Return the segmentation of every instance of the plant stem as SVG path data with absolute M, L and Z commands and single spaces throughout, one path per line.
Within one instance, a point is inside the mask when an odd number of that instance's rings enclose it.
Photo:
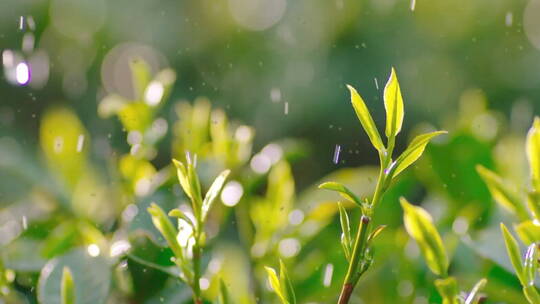
M 358 281 L 361 276 L 366 269 L 358 269 L 359 262 L 360 264 L 365 256 L 364 256 L 366 248 L 367 239 L 370 233 L 371 214 L 363 214 L 361 218 L 357 234 L 355 238 L 354 246 L 349 266 L 345 278 L 338 302 L 338 304 L 347 304 Z M 374 195 L 369 206 L 371 207 L 375 206 L 380 200 L 387 186 L 385 170 L 387 159 L 391 159 L 391 155 L 388 155 L 381 160 L 381 167 Z
M 203 302 L 202 298 L 200 285 L 201 271 L 201 263 L 202 249 L 201 238 L 203 231 L 203 224 L 200 218 L 197 216 L 197 225 L 194 237 L 195 239 L 195 243 L 193 247 L 193 280 L 192 284 L 193 294 L 193 300 L 195 304 L 202 304 Z

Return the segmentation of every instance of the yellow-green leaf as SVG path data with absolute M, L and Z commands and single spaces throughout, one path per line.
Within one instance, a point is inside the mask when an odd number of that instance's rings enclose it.
M 417 242 L 429 268 L 437 275 L 446 275 L 449 262 L 447 256 L 441 237 L 433 224 L 431 216 L 422 208 L 411 204 L 403 197 L 399 199 L 404 210 L 404 221 L 405 227 L 410 236 Z
M 362 98 L 355 89 L 351 85 L 347 85 L 351 95 L 351 100 L 353 107 L 362 126 L 370 139 L 373 146 L 380 152 L 384 151 L 384 146 L 381 139 L 378 131 L 371 115 L 364 102 Z
M 388 138 L 396 136 L 400 131 L 402 126 L 404 114 L 404 109 L 403 100 L 400 88 L 394 68 L 392 68 L 391 73 L 384 90 L 384 102 L 386 113 L 386 129 L 385 133 Z
M 533 184 L 536 190 L 540 191 L 540 117 L 535 117 L 533 124 L 529 131 L 528 131 L 526 143 L 526 152 L 530 167 Z
M 528 198 L 527 202 L 529 209 L 533 216 L 536 220 L 540 221 L 540 192 L 535 191 L 528 194 Z
M 525 285 L 525 280 L 524 276 L 523 269 L 521 254 L 519 246 L 516 240 L 508 230 L 502 222 L 500 225 L 504 239 L 508 255 L 513 266 L 516 272 L 516 274 L 522 285 Z
M 359 198 L 351 191 L 345 186 L 343 184 L 335 182 L 327 182 L 320 184 L 317 188 L 322 189 L 330 190 L 338 192 L 341 196 L 350 201 L 357 204 L 358 206 L 362 206 L 362 204 Z
M 184 191 L 189 198 L 192 199 L 192 196 L 190 188 L 190 183 L 189 183 L 187 170 L 184 164 L 181 162 L 175 159 L 172 160 L 177 170 L 178 179 L 181 186 Z
M 464 304 L 477 304 L 479 300 L 479 296 L 478 298 L 479 293 L 484 287 L 487 283 L 487 279 L 483 278 L 479 280 L 468 294 Z
M 204 200 L 202 204 L 202 219 L 204 220 L 209 211 L 212 204 L 215 200 L 221 190 L 226 179 L 230 172 L 230 170 L 225 170 L 215 179 L 205 196 Z
M 477 165 L 476 168 L 477 171 L 486 184 L 492 196 L 496 202 L 509 211 L 517 215 L 520 219 L 524 219 L 528 218 L 527 212 L 525 208 L 522 203 L 516 196 L 504 183 L 501 177 L 492 171 L 480 165 Z
M 532 221 L 531 220 L 527 220 L 520 223 L 514 226 L 516 232 L 521 240 L 527 245 L 537 242 L 540 240 L 540 226 L 536 224 Z
M 350 260 L 351 251 L 352 243 L 350 231 L 350 228 L 349 219 L 346 211 L 342 204 L 338 202 L 338 205 L 340 217 L 340 225 L 341 223 L 342 232 L 341 243 L 347 260 Z
M 281 259 L 280 260 L 280 284 L 284 290 L 285 296 L 290 304 L 296 304 L 296 298 L 291 279 L 290 278 L 286 269 L 285 265 Z
M 445 131 L 437 131 L 429 133 L 420 135 L 414 138 L 409 145 L 405 151 L 398 157 L 396 161 L 395 170 L 392 176 L 395 177 L 418 159 L 423 153 L 427 144 L 428 144 L 431 139 L 439 135 L 448 133 Z
M 282 304 L 290 304 L 287 300 L 280 284 L 280 281 L 277 275 L 275 270 L 273 268 L 265 266 L 268 276 L 268 278 L 270 285 L 274 291 L 278 296 L 280 299 Z
M 458 293 L 457 283 L 455 277 L 447 277 L 447 278 L 435 280 L 435 284 L 437 289 L 443 300 L 442 304 L 458 304 L 460 303 L 457 297 Z
M 141 58 L 133 58 L 129 63 L 130 69 L 131 69 L 133 85 L 134 89 L 135 97 L 138 100 L 142 100 L 145 90 L 151 78 L 150 68 L 146 62 Z
M 534 285 L 528 285 L 523 287 L 523 291 L 527 299 L 530 304 L 540 304 L 540 295 Z
M 229 293 L 225 284 L 223 280 L 221 278 L 220 280 L 220 292 L 218 298 L 218 304 L 227 304 L 231 303 Z
M 161 207 L 154 203 L 152 203 L 148 209 L 147 209 L 152 217 L 152 221 L 154 225 L 160 232 L 163 236 L 176 257 L 180 263 L 183 259 L 183 252 L 177 240 L 177 236 L 178 232 L 169 219 Z
M 63 271 L 61 285 L 61 296 L 62 304 L 74 304 L 75 302 L 75 290 L 73 278 L 72 274 L 69 268 L 70 267 L 64 266 Z

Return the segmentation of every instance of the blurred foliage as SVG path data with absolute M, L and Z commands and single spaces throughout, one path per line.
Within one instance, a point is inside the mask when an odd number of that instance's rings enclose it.
M 361 216 L 350 211 L 373 195 L 379 172 L 373 134 L 363 135 L 345 97 L 347 82 L 360 89 L 373 116 L 369 124 L 390 135 L 402 131 L 394 149 L 401 154 L 414 137 L 440 128 L 449 131 L 447 136 L 434 138 L 418 162 L 402 173 L 388 189 L 373 213 L 372 226 L 387 225 L 372 246 L 374 260 L 352 295 L 351 303 L 448 303 L 457 299 L 466 303 L 538 303 L 536 284 L 539 201 L 538 121 L 532 122 L 538 107 L 540 76 L 539 1 L 420 1 L 382 0 L 291 1 L 287 0 L 152 1 L 58 0 L 17 1 L 0 1 L 0 47 L 2 66 L 0 89 L 0 303 L 191 303 L 192 291 L 181 279 L 182 270 L 175 262 L 175 254 L 146 211 L 153 203 L 166 214 L 175 208 L 183 214 L 195 213 L 191 201 L 177 180 L 173 158 L 186 164 L 186 150 L 197 157 L 197 169 L 202 194 L 211 188 L 214 178 L 227 169 L 231 171 L 205 220 L 200 287 L 205 303 L 278 303 L 275 289 L 290 303 L 332 303 L 337 300 L 347 269 L 340 237 L 347 220 L 355 232 Z M 399 197 L 415 202 L 438 234 L 448 262 L 448 278 L 432 274 L 433 262 L 425 261 L 426 250 L 414 235 L 408 236 Z M 383 122 L 383 87 L 389 66 L 397 67 L 409 118 L 398 129 Z M 333 180 L 345 198 L 318 189 L 316 185 Z M 186 226 L 177 218 L 164 216 L 181 235 Z

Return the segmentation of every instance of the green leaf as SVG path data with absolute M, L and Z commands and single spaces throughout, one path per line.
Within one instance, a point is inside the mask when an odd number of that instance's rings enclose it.
M 177 174 L 179 182 L 182 188 L 186 194 L 191 200 L 192 198 L 190 184 L 188 179 L 188 175 L 187 170 L 184 164 L 176 159 L 172 159 L 173 163 L 175 166 L 177 170 Z
M 229 293 L 225 284 L 223 280 L 221 278 L 220 281 L 220 292 L 218 298 L 218 304 L 230 304 L 231 302 L 230 298 Z
M 507 250 L 508 255 L 513 266 L 516 272 L 516 274 L 522 285 L 526 285 L 526 281 L 524 276 L 524 272 L 522 262 L 520 249 L 518 244 L 516 240 L 508 230 L 502 222 L 500 225 L 504 239 Z
M 368 237 L 368 244 L 380 234 L 386 227 L 386 225 L 379 225 L 378 227 L 374 229 Z
M 384 90 L 384 102 L 386 113 L 386 129 L 385 133 L 388 138 L 395 137 L 400 131 L 402 126 L 404 114 L 404 109 L 403 100 L 400 88 L 394 68 L 392 68 L 391 73 Z
M 535 117 L 534 121 L 532 126 L 528 132 L 526 142 L 526 152 L 530 167 L 533 184 L 536 190 L 540 191 L 540 117 Z
M 280 299 L 282 304 L 290 304 L 287 300 L 287 299 L 284 293 L 280 284 L 280 280 L 279 280 L 275 270 L 273 268 L 265 266 L 268 276 L 268 278 L 270 285 L 274 291 L 278 296 Z
M 296 298 L 293 286 L 287 271 L 285 265 L 281 259 L 280 260 L 280 285 L 284 289 L 284 293 L 288 301 L 288 303 L 292 304 L 296 304 Z
M 183 220 L 193 227 L 195 227 L 195 224 L 190 217 L 186 216 L 182 211 L 176 208 L 169 211 L 168 216 L 173 217 L 175 217 Z
M 523 291 L 527 299 L 530 304 L 540 304 L 540 295 L 534 285 L 528 285 L 523 287 Z
M 173 252 L 179 263 L 183 262 L 183 252 L 181 247 L 177 240 L 177 236 L 178 232 L 169 219 L 163 210 L 156 204 L 152 203 L 148 210 L 152 217 L 152 221 L 154 225 L 160 232 L 163 236 L 167 242 L 167 243 Z
M 129 63 L 131 71 L 134 90 L 136 100 L 142 100 L 144 95 L 145 90 L 149 82 L 150 82 L 151 76 L 150 68 L 146 62 L 141 58 L 133 58 Z
M 340 221 L 342 230 L 341 243 L 347 260 L 350 260 L 352 243 L 350 229 L 349 219 L 347 213 L 345 209 L 339 201 L 338 205 L 340 217 Z
M 529 209 L 536 220 L 540 221 L 540 192 L 535 191 L 528 194 L 528 198 L 527 202 Z
M 395 168 L 392 177 L 394 177 L 398 175 L 404 170 L 418 159 L 422 155 L 425 148 L 431 139 L 439 135 L 448 133 L 445 131 L 436 131 L 429 133 L 420 135 L 414 138 L 411 142 L 407 148 L 397 159 L 395 164 Z
M 437 289 L 443 300 L 442 304 L 458 304 L 460 303 L 457 297 L 458 293 L 457 283 L 455 277 L 447 277 L 447 278 L 435 280 L 435 284 Z
M 404 211 L 404 221 L 405 227 L 410 236 L 417 242 L 429 268 L 437 275 L 446 275 L 449 263 L 446 252 L 439 234 L 432 222 L 431 216 L 421 207 L 411 205 L 404 197 L 400 198 L 400 202 Z
M 64 268 L 68 267 L 72 275 L 73 282 L 77 283 L 73 285 L 74 295 L 77 304 L 99 304 L 105 303 L 109 295 L 109 290 L 111 283 L 111 266 L 107 258 L 101 255 L 95 257 L 91 256 L 87 253 L 86 249 L 80 248 L 71 251 L 64 255 L 55 258 L 51 260 L 45 265 L 41 271 L 38 283 L 37 292 L 38 302 L 41 304 L 55 304 L 62 303 L 62 284 L 64 273 Z
M 225 170 L 216 178 L 207 192 L 202 204 L 202 219 L 204 220 L 211 206 L 220 192 L 226 179 L 230 172 L 230 170 Z
M 527 245 L 529 245 L 536 242 L 540 239 L 540 226 L 536 224 L 532 221 L 531 220 L 527 220 L 527 221 L 522 222 L 514 226 L 514 228 L 520 239 Z
M 73 277 L 69 268 L 70 267 L 64 266 L 63 270 L 61 286 L 61 294 L 62 304 L 74 304 L 75 302 L 75 295 Z
M 360 200 L 355 194 L 342 184 L 341 183 L 333 182 L 326 182 L 324 183 L 319 185 L 318 187 L 319 189 L 323 189 L 330 190 L 338 192 L 341 196 L 350 201 L 357 204 L 361 208 L 362 204 Z
M 354 109 L 360 122 L 367 134 L 373 146 L 380 152 L 384 151 L 384 146 L 380 137 L 379 133 L 373 120 L 363 100 L 356 90 L 351 85 L 347 85 L 351 95 L 351 101 Z
M 476 168 L 477 171 L 486 184 L 492 196 L 496 202 L 509 211 L 519 216 L 520 219 L 527 219 L 528 217 L 527 212 L 525 208 L 522 203 L 516 196 L 504 183 L 501 177 L 500 177 L 492 171 L 480 165 L 477 165 Z
M 478 304 L 479 298 L 478 296 L 480 291 L 482 290 L 487 283 L 487 279 L 483 278 L 479 281 L 478 281 L 472 289 L 467 296 L 467 297 L 464 304 Z

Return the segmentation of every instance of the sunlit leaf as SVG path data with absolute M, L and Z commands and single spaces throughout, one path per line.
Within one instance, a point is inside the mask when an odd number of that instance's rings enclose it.
M 133 58 L 129 63 L 132 75 L 133 85 L 135 92 L 134 92 L 137 100 L 143 100 L 144 92 L 151 78 L 151 73 L 149 65 L 141 58 Z
M 446 274 L 449 263 L 446 252 L 439 234 L 432 222 L 432 218 L 425 210 L 420 207 L 411 205 L 405 198 L 401 198 L 400 201 L 404 211 L 404 221 L 406 230 L 418 244 L 429 268 L 437 275 L 444 275 Z
M 74 296 L 77 304 L 101 304 L 105 303 L 108 296 L 111 283 L 111 274 L 110 265 L 107 259 L 102 256 L 93 257 L 88 254 L 85 249 L 77 249 L 49 261 L 42 269 L 39 280 L 37 293 L 39 303 L 44 304 L 55 304 L 62 303 L 62 279 L 65 267 L 69 268 L 71 272 L 74 284 Z
M 456 279 L 453 277 L 447 277 L 447 278 L 435 280 L 435 284 L 437 289 L 443 300 L 442 304 L 460 304 L 457 295 L 458 295 L 458 291 Z
M 175 166 L 177 170 L 177 174 L 179 182 L 182 188 L 188 197 L 192 199 L 193 195 L 192 196 L 190 184 L 188 179 L 188 175 L 186 167 L 183 163 L 175 159 L 172 159 L 173 163 Z
M 156 203 L 152 203 L 148 210 L 152 217 L 152 221 L 154 225 L 160 232 L 163 236 L 176 257 L 180 263 L 183 259 L 183 252 L 177 240 L 177 236 L 178 232 L 169 219 L 163 210 Z
M 472 289 L 468 294 L 466 299 L 465 300 L 464 304 L 477 304 L 480 298 L 479 293 L 484 287 L 487 283 L 487 279 L 483 278 L 481 280 L 476 283 Z
M 400 88 L 394 68 L 392 68 L 390 76 L 384 90 L 384 102 L 386 113 L 386 129 L 385 133 L 388 138 L 396 136 L 400 131 L 402 126 L 404 114 L 404 109 L 403 100 Z
M 513 266 L 517 276 L 523 286 L 526 284 L 526 280 L 525 280 L 522 262 L 520 249 L 518 244 L 516 240 L 508 230 L 502 222 L 500 225 L 505 242 L 506 247 L 507 249 L 507 253 Z
M 527 220 L 515 225 L 514 228 L 520 239 L 527 245 L 537 242 L 540 240 L 540 225 L 535 222 L 536 221 Z
M 362 206 L 362 204 L 360 200 L 355 194 L 342 184 L 341 183 L 333 182 L 326 182 L 324 183 L 319 185 L 318 188 L 323 189 L 330 190 L 338 192 L 341 196 L 350 201 L 357 204 L 358 206 Z
M 340 215 L 340 220 L 342 231 L 341 243 L 347 260 L 350 260 L 352 242 L 351 237 L 349 219 L 347 213 L 345 209 L 340 202 L 338 202 L 338 206 Z
M 64 266 L 63 271 L 61 285 L 61 296 L 62 304 L 74 304 L 75 302 L 75 295 L 74 284 L 72 274 L 69 268 L 70 267 Z
M 207 192 L 202 204 L 202 219 L 204 220 L 212 204 L 213 203 L 220 192 L 226 179 L 230 172 L 230 170 L 225 170 L 216 178 Z
M 529 131 L 528 131 L 526 143 L 526 152 L 530 167 L 533 184 L 538 192 L 540 189 L 540 117 L 535 117 L 533 124 Z
M 439 135 L 448 133 L 445 131 L 436 131 L 429 133 L 420 135 L 414 138 L 409 145 L 405 151 L 397 158 L 394 171 L 393 176 L 394 177 L 400 174 L 404 170 L 418 159 L 423 153 L 427 144 L 428 144 L 431 139 Z
M 351 95 L 351 101 L 354 109 L 360 122 L 367 134 L 373 146 L 380 152 L 384 151 L 384 146 L 381 139 L 378 131 L 372 117 L 363 100 L 356 90 L 351 85 L 347 85 Z
M 370 242 L 376 238 L 386 227 L 386 225 L 380 225 L 374 229 L 371 233 L 368 238 L 368 242 Z
M 286 267 L 282 260 L 280 258 L 280 286 L 282 286 L 283 290 L 284 293 L 287 299 L 288 303 L 292 304 L 296 304 L 296 297 L 293 286 Z
M 221 278 L 219 282 L 220 283 L 219 288 L 220 292 L 219 293 L 218 300 L 218 304 L 230 304 L 231 302 L 230 298 L 229 293 L 225 284 L 223 280 Z
M 515 194 L 511 192 L 500 177 L 492 171 L 480 165 L 476 166 L 477 171 L 487 185 L 490 192 L 494 199 L 503 207 L 511 212 L 516 214 L 522 219 L 528 218 L 526 209 L 521 201 L 517 198 Z
M 142 132 L 147 129 L 150 125 L 152 121 L 152 114 L 148 105 L 142 102 L 130 102 L 121 107 L 118 112 L 118 117 L 123 125 L 127 131 L 134 131 L 134 130 Z
M 540 295 L 534 285 L 527 285 L 523 287 L 523 291 L 529 303 L 534 304 L 539 304 L 540 302 Z
M 282 304 L 289 304 L 280 284 L 280 281 L 275 270 L 273 268 L 265 266 L 268 276 L 268 280 L 270 284 L 271 287 L 278 296 L 281 301 Z
M 528 194 L 527 204 L 531 213 L 532 213 L 533 217 L 538 221 L 540 221 L 540 192 L 535 191 Z

